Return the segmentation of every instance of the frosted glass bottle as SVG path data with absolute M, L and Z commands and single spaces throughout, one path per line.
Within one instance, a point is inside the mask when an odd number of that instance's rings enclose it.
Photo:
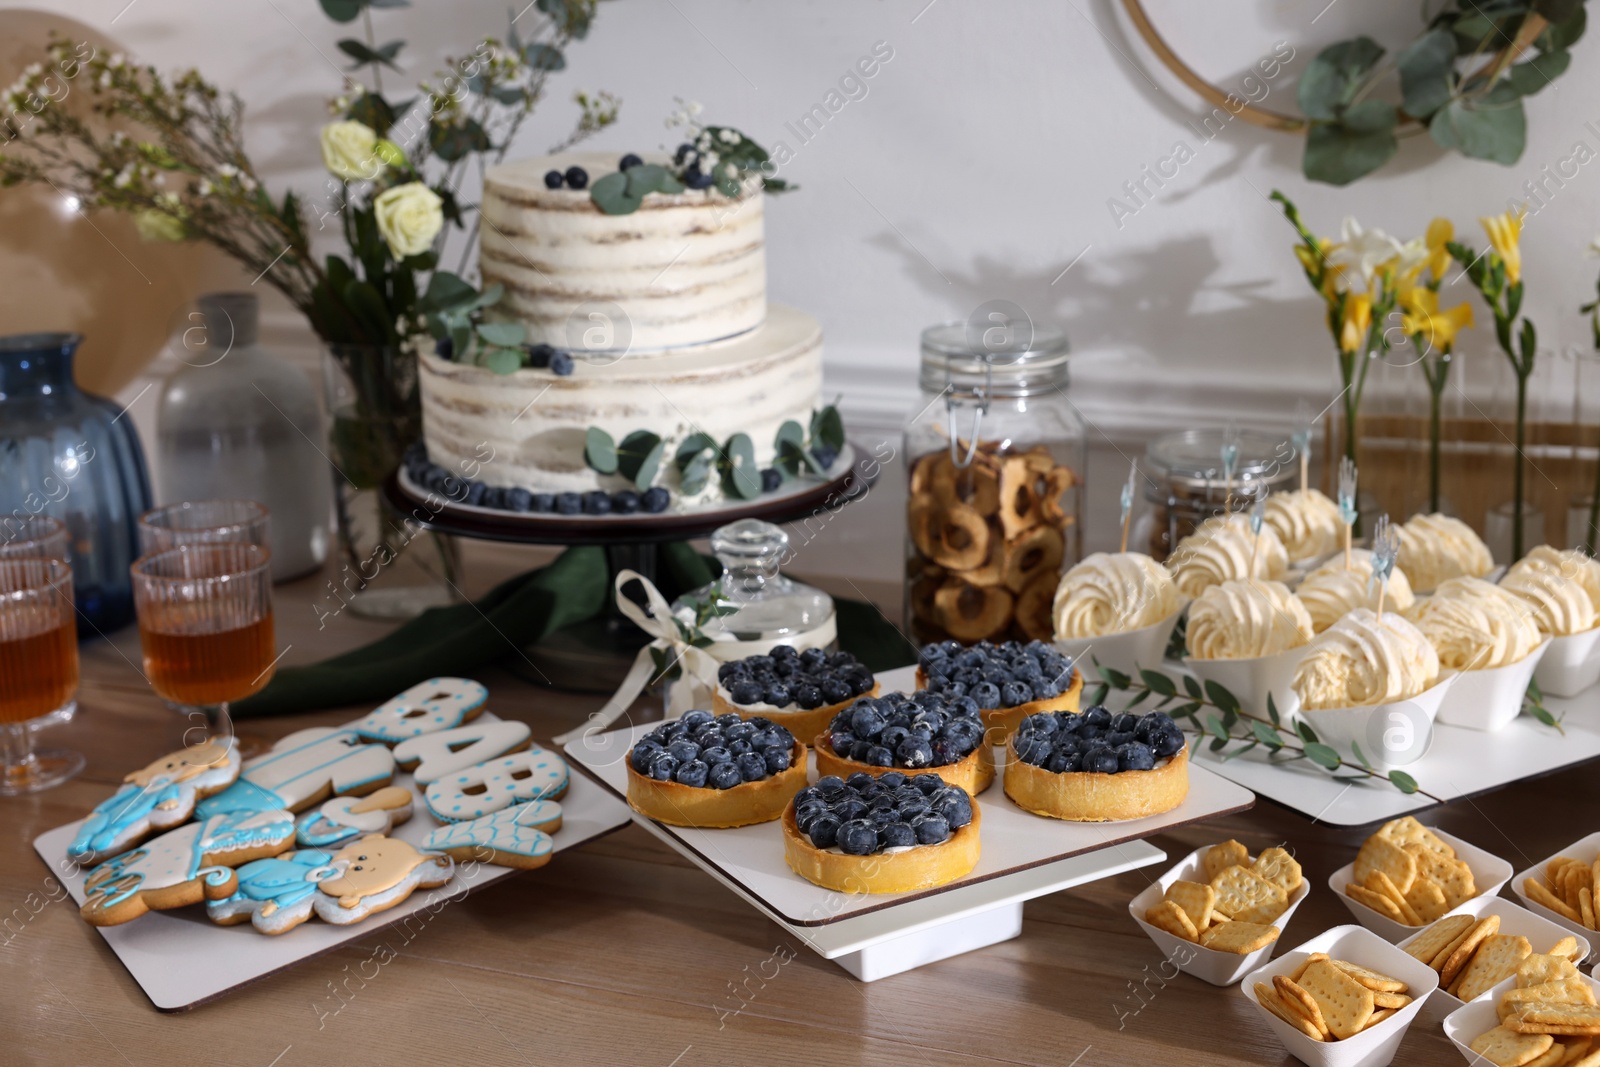
M 263 503 L 270 513 L 273 581 L 281 582 L 319 570 L 329 551 L 330 465 L 317 448 L 325 435 L 316 393 L 307 375 L 257 344 L 258 304 L 255 294 L 234 292 L 203 295 L 178 348 L 185 365 L 166 378 L 160 399 L 157 422 L 159 502 L 245 497 Z

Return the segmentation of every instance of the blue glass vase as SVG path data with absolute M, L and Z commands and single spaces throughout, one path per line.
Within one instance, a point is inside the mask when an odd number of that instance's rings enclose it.
M 36 333 L 0 337 L 0 540 L 8 536 L 6 525 L 11 518 L 45 513 L 65 522 L 72 542 L 72 566 L 80 638 L 108 633 L 130 622 L 134 616 L 130 564 L 138 555 L 137 519 L 152 503 L 147 467 L 135 429 L 118 404 L 82 391 L 74 382 L 72 361 L 82 335 L 65 333 Z

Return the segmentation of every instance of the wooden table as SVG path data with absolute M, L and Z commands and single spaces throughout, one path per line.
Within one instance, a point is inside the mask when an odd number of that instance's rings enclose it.
M 644 831 L 631 826 L 445 908 L 407 944 L 398 930 L 380 931 L 183 1015 L 156 1012 L 96 933 L 83 922 L 29 844 L 39 833 L 80 817 L 128 770 L 181 743 L 183 724 L 153 696 L 139 674 L 137 633 L 131 628 L 85 647 L 80 711 L 74 723 L 46 734 L 46 743 L 75 747 L 89 756 L 83 777 L 39 796 L 0 799 L 6 819 L 0 858 L 0 1064 L 236 1064 L 244 1067 L 400 1063 L 724 1065 L 731 1064 L 940 1064 L 964 1060 L 1060 1065 L 1283 1063 L 1290 1060 L 1243 994 L 1182 976 L 1161 985 L 1158 951 L 1127 916 L 1126 902 L 1165 868 L 1161 865 L 1029 902 L 1021 938 L 868 985 L 818 957 Z M 1427 820 L 1498 853 L 1519 869 L 1597 827 L 1600 803 L 1590 768 L 1581 767 L 1431 812 Z M 1263 801 L 1256 810 L 1151 839 L 1175 859 L 1201 844 L 1235 835 L 1253 850 L 1285 842 L 1301 859 L 1313 890 L 1283 935 L 1286 948 L 1350 918 L 1324 884 L 1330 873 L 1350 860 L 1364 834 L 1319 825 Z M 386 628 L 344 613 L 319 631 L 310 604 L 324 592 L 322 578 L 277 587 L 278 632 L 286 663 L 309 662 L 371 640 Z M 497 669 L 482 674 L 497 714 L 524 719 L 544 738 L 575 725 L 601 698 L 536 689 Z M 1444 1012 L 1426 1005 L 1395 1062 L 1410 1065 L 1461 1062 L 1440 1029 Z M 469 546 L 470 590 L 480 590 L 538 558 L 527 551 Z M 248 722 L 248 731 L 274 738 L 302 726 L 346 722 L 364 708 Z M 833 591 L 893 604 L 899 589 L 884 583 Z

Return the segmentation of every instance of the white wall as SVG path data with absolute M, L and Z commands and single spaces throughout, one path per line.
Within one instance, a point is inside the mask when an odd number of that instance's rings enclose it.
M 1600 150 L 1600 67 L 1592 41 L 1580 43 L 1572 70 L 1529 104 L 1530 143 L 1521 163 L 1509 168 L 1444 156 L 1424 137 L 1410 140 L 1383 174 L 1342 190 L 1308 183 L 1298 173 L 1299 140 L 1234 122 L 1209 143 L 1195 132 L 1207 109 L 1152 61 L 1113 0 L 891 0 L 875 3 L 726 0 L 607 0 L 590 39 L 571 51 L 571 69 L 513 154 L 537 155 L 567 127 L 570 90 L 608 88 L 624 98 L 622 122 L 596 143 L 619 152 L 673 144 L 661 121 L 677 95 L 705 103 L 708 119 L 738 125 L 771 148 L 783 141 L 796 155 L 784 172 L 804 189 L 768 204 L 771 297 L 819 314 L 828 336 L 828 376 L 861 432 L 890 430 L 911 404 L 918 329 L 1000 296 L 1067 327 L 1078 353 L 1074 387 L 1097 444 L 1090 540 L 1109 539 L 1121 458 L 1160 429 L 1225 421 L 1285 425 L 1300 397 L 1319 408 L 1337 392 L 1321 314 L 1289 252 L 1291 232 L 1265 193 L 1284 188 L 1321 232 L 1334 232 L 1344 213 L 1403 236 L 1419 234 L 1432 214 L 1449 214 L 1471 243 L 1483 243 L 1474 219 L 1498 210 L 1546 165 L 1567 157 L 1579 140 Z M 110 29 L 140 58 L 166 66 L 192 64 L 248 100 L 252 154 L 274 187 L 320 185 L 314 132 L 336 83 L 334 41 L 343 34 L 310 1 L 54 0 L 47 6 Z M 1394 47 L 1416 32 L 1416 4 L 1287 0 L 1148 0 L 1149 11 L 1181 54 L 1216 82 L 1238 90 L 1254 62 L 1287 41 L 1296 56 L 1270 85 L 1266 105 L 1294 111 L 1292 81 L 1319 46 L 1363 30 Z M 1574 309 L 1593 293 L 1595 265 L 1582 254 L 1600 215 L 1600 164 L 1584 168 L 1527 226 L 1528 307 L 1548 348 L 1589 349 L 1588 326 Z M 404 60 L 414 77 L 505 25 L 502 0 L 419 1 L 410 11 L 378 12 L 380 39 L 407 38 Z M 826 564 L 849 574 L 889 574 L 896 570 L 898 483 L 886 482 L 878 500 L 829 528 Z M 788 128 L 881 40 L 894 52 L 860 99 L 848 103 L 804 146 Z M 1115 220 L 1108 201 L 1183 141 L 1196 157 L 1131 217 Z M 1463 346 L 1469 376 L 1500 359 L 1483 334 Z M 280 344 L 305 335 L 291 319 L 282 321 Z

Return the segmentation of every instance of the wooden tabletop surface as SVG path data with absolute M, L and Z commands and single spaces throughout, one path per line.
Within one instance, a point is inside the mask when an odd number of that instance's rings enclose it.
M 1161 864 L 1029 902 L 1019 939 L 866 985 L 811 951 L 635 825 L 559 856 L 547 867 L 510 878 L 447 907 L 407 944 L 381 930 L 184 1014 L 157 1012 L 95 931 L 84 923 L 30 845 L 38 834 L 79 818 L 129 770 L 180 744 L 184 724 L 151 693 L 140 674 L 137 632 L 132 628 L 85 647 L 77 720 L 44 734 L 44 744 L 76 748 L 89 758 L 81 778 L 35 797 L 0 798 L 0 1064 L 231 1064 L 246 1067 L 393 1063 L 721 1065 L 736 1064 L 936 1064 L 971 1061 L 1090 1066 L 1292 1062 L 1238 988 L 1216 988 L 1184 975 L 1161 983 L 1159 951 L 1127 916 L 1126 902 L 1166 868 Z M 1425 820 L 1503 856 L 1518 870 L 1600 826 L 1600 799 L 1590 766 L 1583 766 L 1429 812 Z M 1350 861 L 1365 833 L 1320 825 L 1264 801 L 1251 811 L 1150 839 L 1174 860 L 1202 844 L 1236 836 L 1252 850 L 1285 843 L 1299 858 L 1313 887 L 1280 941 L 1287 949 L 1351 918 L 1325 886 L 1330 873 Z M 319 632 L 310 603 L 324 592 L 319 578 L 277 587 L 278 640 L 286 663 L 311 662 L 378 637 L 387 627 L 342 613 Z M 526 720 L 541 739 L 575 726 L 602 698 L 538 689 L 496 668 L 481 674 L 498 715 Z M 1428 1004 L 1411 1027 L 1395 1063 L 1425 1065 L 1461 1062 L 1440 1028 L 1445 1012 Z M 529 551 L 469 546 L 469 592 L 538 560 Z M 247 731 L 272 738 L 309 725 L 340 724 L 366 708 L 248 722 Z M 833 589 L 894 603 L 899 589 L 885 584 Z

